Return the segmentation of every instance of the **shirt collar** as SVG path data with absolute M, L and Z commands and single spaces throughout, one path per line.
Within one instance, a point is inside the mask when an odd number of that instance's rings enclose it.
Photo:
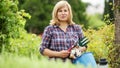
M 57 25 L 53 25 L 53 27 L 60 27 Z
M 53 25 L 53 27 L 59 27 L 59 25 Z M 73 26 L 69 24 L 68 27 L 69 27 Z

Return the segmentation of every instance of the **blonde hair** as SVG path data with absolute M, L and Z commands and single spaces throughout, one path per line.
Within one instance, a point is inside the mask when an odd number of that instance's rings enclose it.
M 70 15 L 67 22 L 69 23 L 67 24 L 73 25 L 71 24 L 75 24 L 72 19 L 73 17 L 71 8 L 70 4 L 66 1 L 63 0 L 58 2 L 57 3 L 54 8 L 52 14 L 52 20 L 50 20 L 50 25 L 59 25 L 60 23 L 58 22 L 60 22 L 57 17 L 58 8 L 59 9 L 62 7 L 67 6 L 69 11 Z

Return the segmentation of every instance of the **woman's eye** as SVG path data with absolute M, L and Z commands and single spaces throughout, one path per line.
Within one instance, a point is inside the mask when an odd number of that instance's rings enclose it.
M 62 12 L 62 10 L 58 10 L 58 12 Z
M 67 10 L 64 10 L 64 12 L 67 12 Z

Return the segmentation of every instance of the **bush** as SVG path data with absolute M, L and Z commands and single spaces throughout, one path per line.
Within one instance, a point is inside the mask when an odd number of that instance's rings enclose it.
M 107 61 L 109 59 L 108 54 L 109 56 L 109 52 L 108 52 L 113 43 L 114 37 L 114 25 L 107 25 L 101 28 L 99 29 L 101 30 L 97 30 L 89 29 L 86 31 L 85 30 L 85 35 L 90 39 L 90 43 L 88 45 L 88 51 L 94 52 L 93 53 L 94 55 L 97 62 L 98 62 L 100 58 L 107 58 Z
M 98 29 L 106 25 L 105 22 L 102 21 L 100 17 L 102 17 L 98 14 L 94 15 L 88 15 L 87 17 L 88 23 L 87 24 L 87 28 L 89 28 L 92 29 L 90 28 L 94 29 Z
M 0 2 L 0 8 L 1 6 L 0 13 L 1 13 L 0 18 L 1 23 L 0 28 L 0 51 L 6 51 L 14 53 L 21 55 L 24 55 L 28 56 L 32 54 L 37 54 L 39 53 L 38 48 L 39 43 L 40 45 L 40 38 L 35 35 L 31 34 L 29 34 L 25 31 L 24 26 L 25 28 L 26 19 L 30 19 L 31 17 L 27 12 L 26 14 L 24 10 L 21 10 L 19 11 L 17 6 L 18 2 L 18 0 L 3 0 L 1 1 Z
M 16 54 L 20 55 L 29 56 L 35 55 L 40 56 L 39 52 L 40 38 L 35 35 L 36 34 L 31 34 L 23 33 L 21 38 L 17 39 L 11 39 L 13 38 L 9 39 L 11 47 L 10 45 L 9 50 L 9 51 Z

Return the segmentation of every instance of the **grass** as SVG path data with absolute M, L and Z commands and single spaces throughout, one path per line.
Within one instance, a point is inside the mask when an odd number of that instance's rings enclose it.
M 14 54 L 4 53 L 5 54 L 1 54 L 0 57 L 0 68 L 75 68 L 77 67 L 69 62 L 66 62 L 64 63 L 60 61 L 57 62 L 53 61 L 49 61 L 45 58 L 40 58 L 42 59 L 36 58 L 38 57 L 34 55 L 31 57 L 19 56 Z M 83 67 L 78 66 L 81 68 Z

